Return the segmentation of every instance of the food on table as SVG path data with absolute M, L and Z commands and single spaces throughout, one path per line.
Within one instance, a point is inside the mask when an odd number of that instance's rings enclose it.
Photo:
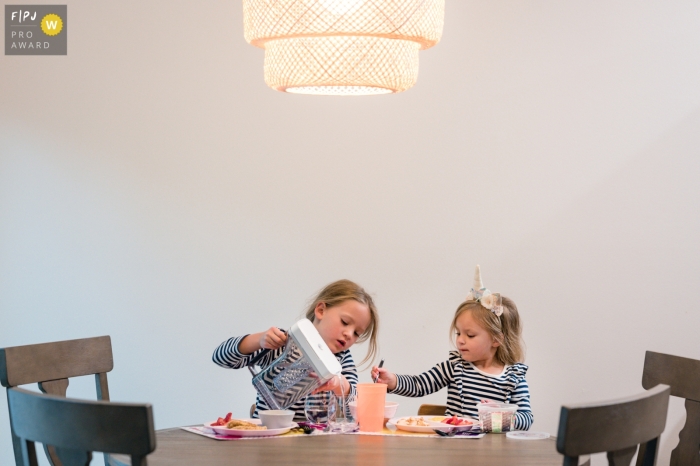
M 299 425 L 296 427 L 291 429 L 290 432 L 297 433 L 312 434 L 315 430 L 314 428 L 307 425 Z
M 478 403 L 477 406 L 482 432 L 489 432 L 500 433 L 510 431 L 513 427 L 515 413 L 517 412 L 518 406 L 514 404 L 489 402 L 490 403 Z
M 254 424 L 250 422 L 242 420 L 232 419 L 226 425 L 227 429 L 246 430 L 267 430 L 267 427 Z
M 216 422 L 215 422 L 211 425 L 218 426 L 222 426 L 226 424 L 231 420 L 232 415 L 233 414 L 229 412 L 224 418 L 219 417 Z
M 455 415 L 451 417 L 449 417 L 439 421 L 448 424 L 456 426 L 460 426 L 471 425 L 474 423 L 470 420 L 465 418 L 460 418 Z
M 422 417 L 409 417 L 407 418 L 403 418 L 397 421 L 397 424 L 401 425 L 412 426 L 423 426 L 427 427 L 431 425 L 425 421 Z
M 211 424 L 211 426 L 225 426 L 229 429 L 246 430 L 267 430 L 267 427 L 258 425 L 244 420 L 232 419 L 232 413 L 228 413 L 224 418 L 219 417 L 216 421 Z
M 486 432 L 507 432 L 511 430 L 511 422 L 514 414 L 510 412 L 492 412 L 482 416 L 482 429 Z

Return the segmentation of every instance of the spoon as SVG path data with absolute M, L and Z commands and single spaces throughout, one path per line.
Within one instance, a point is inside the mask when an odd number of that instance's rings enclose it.
M 378 368 L 382 368 L 384 363 L 384 358 L 382 358 L 379 363 L 378 366 Z M 379 371 L 377 375 L 374 379 L 373 382 L 373 383 L 377 383 L 379 376 Z

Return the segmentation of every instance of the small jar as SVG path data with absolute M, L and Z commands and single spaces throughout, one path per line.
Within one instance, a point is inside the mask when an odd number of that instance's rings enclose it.
M 484 432 L 501 433 L 510 432 L 513 428 L 515 412 L 517 412 L 518 406 L 514 404 L 498 403 L 490 403 L 477 403 L 477 408 L 482 431 Z

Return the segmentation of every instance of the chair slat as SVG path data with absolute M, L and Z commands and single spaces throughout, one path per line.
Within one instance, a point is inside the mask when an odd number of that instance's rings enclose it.
M 11 388 L 7 390 L 11 423 L 15 434 L 23 441 L 39 442 L 55 446 L 58 451 L 65 449 L 145 456 L 155 450 L 155 436 L 151 404 L 134 404 L 72 399 L 37 393 L 18 388 Z
M 637 446 L 635 446 L 607 453 L 607 458 L 610 466 L 630 466 L 632 459 L 637 452 Z
M 700 466 L 700 361 L 688 358 L 666 354 L 646 351 L 642 381 L 642 386 L 646 388 L 661 383 L 671 385 L 671 395 L 685 398 L 686 422 L 679 434 L 679 442 L 676 448 L 671 452 L 670 466 Z
M 446 412 L 447 406 L 443 405 L 423 404 L 419 406 L 418 415 L 424 415 L 443 416 Z
M 66 378 L 109 372 L 113 369 L 113 358 L 111 344 L 111 338 L 106 336 L 92 338 L 4 348 L 0 350 L 0 382 L 3 386 L 8 387 Z
M 642 385 L 645 389 L 661 384 L 671 385 L 671 395 L 700 402 L 700 360 L 697 360 L 676 356 L 648 351 L 646 353 L 643 372 Z
M 43 382 L 39 382 L 39 387 L 42 392 L 48 394 L 65 397 L 69 383 L 68 379 L 57 379 Z
M 686 422 L 679 434 L 679 442 L 677 447 L 673 450 L 671 455 L 670 466 L 700 466 L 700 402 L 690 400 L 686 400 L 685 404 L 686 412 Z
M 614 452 L 637 446 L 659 437 L 665 428 L 670 387 L 666 385 L 659 385 L 644 393 L 621 399 L 592 404 L 585 404 L 562 406 L 557 441 L 557 450 L 569 458 L 600 452 Z
M 65 397 L 69 382 L 68 378 L 95 374 L 97 399 L 109 401 L 109 396 L 106 372 L 113 370 L 113 358 L 111 346 L 111 338 L 107 336 L 4 348 L 0 348 L 0 383 L 7 388 L 37 382 L 42 392 Z M 44 449 L 52 466 L 62 466 L 53 447 L 44 445 Z M 12 433 L 14 451 L 17 465 L 23 466 L 21 446 L 16 436 Z
M 108 382 L 106 373 L 102 372 L 102 373 L 95 374 L 95 378 L 97 394 L 97 399 L 104 401 L 110 401 L 109 393 Z

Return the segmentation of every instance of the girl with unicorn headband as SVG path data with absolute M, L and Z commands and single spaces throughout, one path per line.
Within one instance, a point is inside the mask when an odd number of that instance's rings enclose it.
M 512 430 L 528 430 L 533 422 L 528 385 L 525 378 L 528 367 L 522 363 L 524 356 L 520 319 L 516 305 L 512 300 L 497 293 L 493 293 L 484 287 L 481 278 L 479 264 L 475 271 L 474 284 L 466 299 L 456 310 L 450 328 L 457 351 L 450 351 L 448 360 L 438 364 L 428 371 L 418 375 L 397 375 L 384 368 L 372 367 L 372 379 L 378 377 L 378 382 L 387 384 L 387 392 L 410 397 L 421 397 L 435 392 L 447 386 L 448 390 L 446 414 L 478 419 L 477 403 L 485 401 L 516 404 L 518 408 L 513 421 Z

